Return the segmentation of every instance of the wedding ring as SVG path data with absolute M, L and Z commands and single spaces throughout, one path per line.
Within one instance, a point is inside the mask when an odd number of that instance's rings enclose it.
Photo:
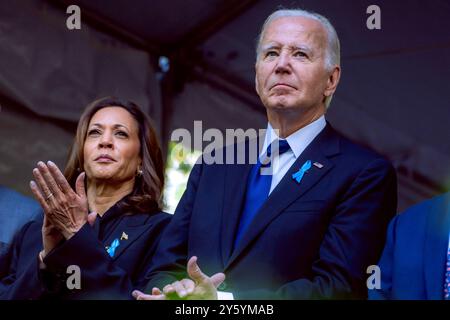
M 50 193 L 46 198 L 45 200 L 48 201 L 53 195 L 53 193 Z

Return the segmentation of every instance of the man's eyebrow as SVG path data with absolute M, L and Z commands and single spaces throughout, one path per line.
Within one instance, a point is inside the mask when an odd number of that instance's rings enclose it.
M 289 49 L 292 51 L 300 50 L 301 51 L 305 51 L 309 53 L 310 53 L 313 51 L 311 47 L 306 45 L 292 45 L 294 46 L 289 46 Z M 270 43 L 261 46 L 261 51 L 267 51 L 273 49 L 279 49 L 280 47 L 280 45 L 276 43 Z
M 274 43 L 271 43 L 263 45 L 262 44 L 261 49 L 262 51 L 266 51 L 272 49 L 277 49 L 281 46 L 278 44 Z
M 297 50 L 309 52 L 309 53 L 313 51 L 311 47 L 304 45 L 297 45 L 299 46 L 295 45 L 297 46 L 293 46 L 292 45 L 291 50 Z

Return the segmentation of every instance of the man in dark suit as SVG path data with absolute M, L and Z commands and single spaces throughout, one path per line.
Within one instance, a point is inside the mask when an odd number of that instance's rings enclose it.
M 234 299 L 260 299 L 271 298 L 294 299 L 365 297 L 367 293 L 366 282 L 366 268 L 376 263 L 382 250 L 388 221 L 396 213 L 396 180 L 394 168 L 382 157 L 343 138 L 326 121 L 324 115 L 340 78 L 339 43 L 335 30 L 325 17 L 300 10 L 279 10 L 269 16 L 263 27 L 257 50 L 256 73 L 256 90 L 267 111 L 268 127 L 257 163 L 253 165 L 248 161 L 244 164 L 196 164 L 191 173 L 186 190 L 177 208 L 172 222 L 165 231 L 154 259 L 155 267 L 148 273 L 150 294 L 134 292 L 136 299 L 160 299 L 175 296 L 186 298 L 216 298 L 215 286 L 223 280 L 222 272 L 226 274 L 226 280 L 217 289 L 231 293 Z M 201 271 L 193 257 L 188 263 L 188 273 L 194 281 L 188 279 L 178 280 L 169 276 L 181 277 L 175 272 L 186 265 L 187 258 L 197 256 Z M 263 174 L 262 169 L 269 164 L 273 166 L 271 175 Z M 244 144 L 247 152 L 252 140 Z
M 0 252 L 5 251 L 11 243 L 15 233 L 19 231 L 25 223 L 35 218 L 42 219 L 41 216 L 42 211 L 38 203 L 32 199 L 4 186 L 0 186 Z
M 439 300 L 445 299 L 450 300 L 449 294 L 450 284 L 450 245 L 449 241 L 450 231 L 450 192 L 413 206 L 393 219 L 389 226 L 386 245 L 379 263 L 381 275 L 381 285 L 379 289 L 369 290 L 369 299 L 378 299 Z

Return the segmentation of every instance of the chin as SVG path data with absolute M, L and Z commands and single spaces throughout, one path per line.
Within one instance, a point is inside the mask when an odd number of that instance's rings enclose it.
M 112 178 L 113 176 L 114 178 L 114 172 L 109 171 L 105 170 L 94 170 L 96 171 L 92 172 L 91 177 L 92 179 L 101 180 L 107 180 Z
M 272 109 L 281 109 L 290 108 L 292 104 L 288 96 L 286 96 L 280 95 L 282 96 L 274 96 L 270 97 L 267 101 L 267 105 Z
M 297 107 L 287 103 L 283 102 L 275 103 L 269 105 L 268 109 L 272 111 L 279 112 L 283 112 L 292 111 L 298 108 L 295 108 Z

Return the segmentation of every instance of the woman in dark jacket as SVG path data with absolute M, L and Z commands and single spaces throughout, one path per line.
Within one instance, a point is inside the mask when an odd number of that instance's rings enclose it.
M 162 231 L 171 218 L 169 214 L 161 212 L 160 205 L 164 180 L 162 155 L 153 129 L 148 118 L 136 104 L 111 98 L 103 98 L 90 104 L 80 118 L 74 143 L 63 175 L 53 162 L 39 162 L 33 172 L 35 181 L 31 181 L 30 188 L 43 209 L 43 219 L 27 223 L 16 237 L 12 247 L 0 260 L 0 299 L 34 299 L 47 298 L 70 299 L 132 299 L 131 290 L 145 286 L 145 272 L 151 265 L 151 261 Z

